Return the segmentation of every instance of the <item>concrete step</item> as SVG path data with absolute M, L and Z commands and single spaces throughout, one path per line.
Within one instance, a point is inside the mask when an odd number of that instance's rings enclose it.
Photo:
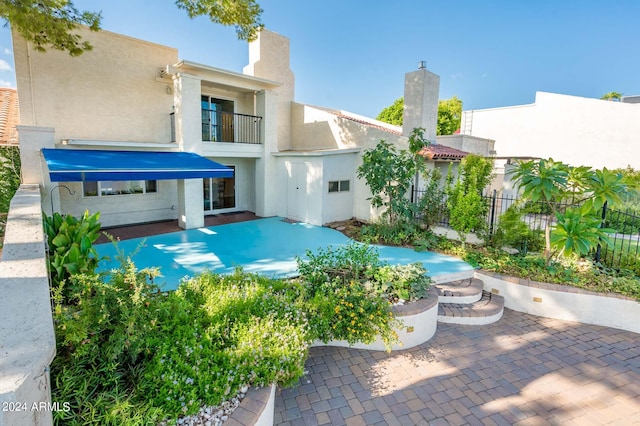
M 481 299 L 473 303 L 439 303 L 438 310 L 438 322 L 446 323 L 472 325 L 484 325 L 493 323 L 497 321 L 502 317 L 504 308 L 504 298 L 500 296 L 483 290 Z
M 475 273 L 475 269 L 471 269 L 463 271 L 434 275 L 430 275 L 434 285 L 453 281 L 462 280 L 469 278 L 473 278 Z
M 434 285 L 438 293 L 438 299 L 439 303 L 451 303 L 468 304 L 477 302 L 482 298 L 483 288 L 483 283 L 480 279 L 474 278 L 463 279 Z

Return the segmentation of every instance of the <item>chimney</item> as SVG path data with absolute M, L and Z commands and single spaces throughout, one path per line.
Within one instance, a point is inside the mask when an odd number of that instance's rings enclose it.
M 404 95 L 403 128 L 403 135 L 410 136 L 414 128 L 420 127 L 425 129 L 424 136 L 427 140 L 435 141 L 436 137 L 439 91 L 440 77 L 432 73 L 426 69 L 426 61 L 423 60 L 418 63 L 418 70 L 405 74 Z

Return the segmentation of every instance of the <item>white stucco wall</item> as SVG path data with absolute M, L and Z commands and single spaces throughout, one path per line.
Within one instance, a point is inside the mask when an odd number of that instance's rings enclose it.
M 463 122 L 461 127 L 464 131 L 470 129 L 472 135 L 495 140 L 495 148 L 498 157 L 529 157 L 552 158 L 574 165 L 585 165 L 597 168 L 623 168 L 629 165 L 636 169 L 640 169 L 640 144 L 637 139 L 640 132 L 640 105 L 542 92 L 536 92 L 535 104 L 482 110 L 464 111 L 463 120 L 471 120 L 471 124 Z
M 245 74 L 265 79 L 276 81 L 282 84 L 273 90 L 277 96 L 277 130 L 278 150 L 291 150 L 291 104 L 295 95 L 295 77 L 290 68 L 290 42 L 288 38 L 276 33 L 266 30 L 262 30 L 257 39 L 249 44 L 249 64 L 242 69 Z
M 332 155 L 324 157 L 324 166 L 322 195 L 323 201 L 323 209 L 322 220 L 323 224 L 335 221 L 349 219 L 354 216 L 353 208 L 354 206 L 354 185 L 356 180 L 354 167 L 358 152 L 345 153 L 347 154 Z M 342 192 L 329 192 L 329 182 L 334 181 L 342 181 L 349 180 L 349 190 Z
M 170 124 L 169 115 L 172 111 L 173 99 L 171 81 L 162 82 L 156 81 L 160 69 L 177 62 L 179 53 L 175 49 L 105 31 L 93 32 L 80 28 L 79 33 L 94 46 L 93 50 L 77 57 L 51 49 L 44 53 L 34 51 L 33 47 L 14 31 L 12 35 L 16 74 L 20 106 L 21 125 L 54 127 L 56 142 L 67 138 L 165 143 L 170 143 Z
M 495 141 L 490 139 L 482 138 L 468 135 L 458 134 L 452 135 L 440 135 L 436 137 L 436 143 L 470 153 L 486 157 L 492 156 L 494 153 L 494 149 Z
M 292 108 L 292 147 L 294 151 L 333 150 L 359 149 L 359 153 L 354 160 L 353 169 L 353 216 L 359 219 L 369 221 L 378 217 L 380 213 L 377 209 L 373 209 L 368 198 L 372 196 L 365 181 L 355 177 L 356 170 L 362 163 L 362 154 L 365 150 L 374 148 L 382 140 L 392 143 L 399 149 L 408 149 L 408 138 L 396 133 L 398 128 L 382 123 L 377 125 L 374 120 L 350 114 L 355 119 L 351 119 L 341 116 L 342 111 L 332 111 L 308 105 L 293 103 Z M 395 132 L 386 129 L 395 128 Z M 374 124 L 365 124 L 369 122 Z

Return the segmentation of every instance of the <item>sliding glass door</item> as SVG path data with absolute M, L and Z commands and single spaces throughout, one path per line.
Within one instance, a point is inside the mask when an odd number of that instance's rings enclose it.
M 204 207 L 205 213 L 211 213 L 218 210 L 234 209 L 236 206 L 235 183 L 235 166 L 229 164 L 228 167 L 234 170 L 234 177 L 228 178 L 207 178 L 203 179 L 203 183 Z

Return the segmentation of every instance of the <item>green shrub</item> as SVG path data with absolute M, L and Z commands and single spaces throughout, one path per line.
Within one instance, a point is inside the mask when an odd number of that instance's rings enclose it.
M 52 217 L 44 216 L 44 231 L 47 237 L 51 281 L 54 288 L 59 287 L 74 274 L 93 274 L 98 264 L 99 258 L 93 244 L 100 235 L 99 212 L 91 215 L 87 211 L 79 218 L 69 215 L 63 216 L 55 212 Z M 71 282 L 66 285 L 62 294 L 66 301 L 75 293 L 74 284 Z
M 207 272 L 185 282 L 174 292 L 167 295 L 159 316 L 160 331 L 154 343 L 155 353 L 144 369 L 143 377 L 138 387 L 151 398 L 152 404 L 173 413 L 193 414 L 203 404 L 210 405 L 219 404 L 246 385 L 265 386 L 275 382 L 285 386 L 296 382 L 303 373 L 309 341 L 308 321 L 303 308 L 301 287 L 294 282 L 285 282 L 238 271 L 227 277 Z
M 371 244 L 380 244 L 396 246 L 410 246 L 415 245 L 420 242 L 426 242 L 433 238 L 434 234 L 430 231 L 413 222 L 403 221 L 397 221 L 392 224 L 384 222 L 375 222 L 362 227 L 359 237 L 361 241 Z
M 411 301 L 426 297 L 431 281 L 422 264 L 395 266 L 381 264 L 377 251 L 368 245 L 353 243 L 346 246 L 330 247 L 313 252 L 306 252 L 308 260 L 297 259 L 301 282 L 308 288 L 308 307 L 310 315 L 310 325 L 313 337 L 326 342 L 333 339 L 344 340 L 352 344 L 358 342 L 370 343 L 380 337 L 388 349 L 398 340 L 395 330 L 400 324 L 394 317 L 391 311 L 392 304 L 400 299 Z
M 528 211 L 525 209 L 521 209 L 515 206 L 511 206 L 501 215 L 499 224 L 492 237 L 492 245 L 496 247 L 509 246 L 515 248 L 525 255 L 529 251 L 538 251 L 544 248 L 544 237 L 542 232 L 538 230 L 532 230 L 529 225 L 522 221 L 522 216 Z
M 64 296 L 66 280 L 53 290 L 54 318 L 57 352 L 51 366 L 52 400 L 70 402 L 71 408 L 70 412 L 60 411 L 53 413 L 56 423 L 84 425 L 120 424 L 137 425 L 161 420 L 164 412 L 161 407 L 153 407 L 131 391 L 140 378 L 140 368 L 155 350 L 150 340 L 156 331 L 157 322 L 155 313 L 161 296 L 157 287 L 147 281 L 158 273 L 151 270 L 138 271 L 130 261 L 123 263 L 121 270 L 112 273 L 109 285 L 98 275 L 75 275 L 69 279 L 74 291 L 69 304 Z

